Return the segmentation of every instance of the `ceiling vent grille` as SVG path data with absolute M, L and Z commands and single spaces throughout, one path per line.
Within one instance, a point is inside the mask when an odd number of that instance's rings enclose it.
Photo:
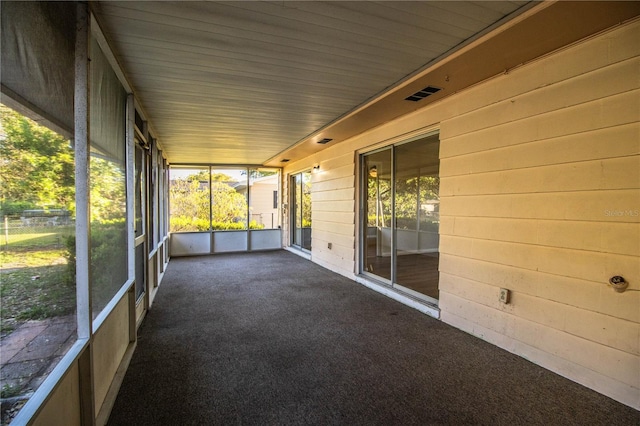
M 334 139 L 329 138 L 325 138 L 320 140 L 316 143 L 321 144 L 326 144 L 332 141 Z
M 432 86 L 428 86 L 423 89 L 417 92 L 406 98 L 405 99 L 405 100 L 417 102 L 443 89 L 436 87 Z

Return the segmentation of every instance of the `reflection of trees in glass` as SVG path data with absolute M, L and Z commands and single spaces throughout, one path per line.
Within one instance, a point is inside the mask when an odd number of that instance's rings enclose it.
M 308 228 L 312 227 L 311 206 L 311 173 L 307 172 L 302 174 L 302 194 L 301 198 L 302 220 L 302 228 Z
M 396 184 L 395 211 L 397 219 L 397 227 L 400 229 L 417 229 L 419 218 L 420 224 L 420 229 L 422 229 L 430 223 L 437 219 L 436 213 L 438 208 L 439 195 L 438 197 L 439 178 L 432 176 L 414 176 L 407 178 L 400 178 L 396 180 Z
M 292 201 L 291 215 L 292 225 L 291 230 L 292 244 L 308 250 L 311 250 L 311 228 L 312 224 L 311 209 L 311 172 L 303 172 L 292 175 L 290 179 L 291 185 L 291 203 Z
M 32 209 L 37 207 L 56 208 L 63 208 L 71 212 L 75 212 L 74 155 L 73 149 L 66 138 L 31 120 L 3 105 L 0 106 L 0 181 L 2 210 L 6 214 L 20 213 L 23 209 Z
M 421 231 L 430 228 L 430 224 L 438 221 L 439 202 L 439 178 L 434 176 L 415 177 L 401 178 L 396 181 L 395 211 L 397 227 L 401 229 L 416 229 L 419 219 Z M 367 177 L 367 211 L 368 226 L 391 227 L 391 184 L 389 180 L 376 177 Z
M 439 177 L 435 176 L 420 176 L 421 201 L 434 200 L 439 200 L 439 185 L 440 181 Z
M 422 176 L 420 179 L 420 230 L 427 231 L 438 232 L 439 222 L 439 187 L 440 179 L 436 176 Z
M 391 184 L 390 180 L 376 177 L 369 177 L 367 181 L 368 183 L 367 191 L 368 225 L 369 226 L 391 227 Z
M 395 214 L 397 219 L 396 224 L 397 228 L 402 229 L 411 229 L 415 230 L 417 226 L 418 208 L 419 203 L 418 194 L 418 180 L 416 177 L 404 178 L 396 178 Z

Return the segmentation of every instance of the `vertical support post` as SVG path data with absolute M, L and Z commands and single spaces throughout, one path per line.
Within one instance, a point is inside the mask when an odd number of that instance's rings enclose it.
M 125 130 L 125 147 L 126 191 L 127 195 L 126 200 L 127 248 L 128 280 L 135 280 L 135 189 L 135 171 L 134 167 L 135 161 L 135 145 L 134 132 L 135 114 L 134 97 L 131 93 L 127 95 Z
M 137 332 L 136 327 L 137 323 L 135 301 L 135 281 L 136 277 L 135 270 L 135 170 L 135 139 L 134 135 L 135 117 L 135 108 L 134 95 L 130 93 L 127 97 L 125 126 L 126 128 L 125 142 L 126 146 L 126 157 L 125 161 L 126 173 L 126 211 L 127 233 L 127 250 L 128 280 L 132 280 L 133 284 L 128 292 L 129 304 L 129 342 L 135 342 L 137 338 Z
M 247 240 L 246 245 L 247 251 L 251 251 L 251 231 L 250 227 L 251 217 L 251 190 L 250 186 L 251 182 L 251 176 L 250 178 L 251 169 L 247 167 L 245 170 L 247 171 L 246 180 L 246 186 L 247 190 L 246 199 L 247 203 L 246 214 L 246 219 L 245 223 L 247 227 L 246 230 Z
M 393 287 L 397 282 L 397 229 L 396 206 L 396 175 L 397 171 L 396 166 L 396 150 L 394 145 L 391 149 L 391 179 L 390 183 L 391 189 L 391 221 L 390 225 L 391 229 L 391 282 Z
M 135 285 L 132 285 L 129 289 L 127 293 L 128 300 L 129 322 L 129 343 L 132 344 L 136 342 L 137 338 L 137 330 L 136 307 L 136 296 Z
M 90 96 L 89 89 L 89 25 L 88 5 L 80 2 L 77 7 L 77 17 L 76 42 L 74 111 L 75 117 L 74 145 L 75 151 L 76 219 L 76 289 L 78 304 L 78 335 L 79 339 L 90 338 L 92 332 L 91 328 L 90 255 L 90 222 L 89 147 L 90 130 L 89 125 L 89 102 Z
M 80 380 L 79 379 L 81 425 L 86 426 L 95 426 L 95 420 L 94 396 L 93 387 L 93 382 L 92 345 L 88 345 L 78 358 L 78 368 Z
M 208 218 L 209 222 L 210 250 L 209 254 L 214 254 L 215 252 L 214 247 L 215 249 L 215 236 L 212 225 L 213 208 L 212 204 L 213 202 L 212 179 L 212 167 L 208 165 L 208 172 L 209 206 L 209 216 Z
M 208 165 L 208 179 L 209 201 L 209 231 L 213 234 L 212 222 L 213 208 L 212 204 L 213 202 L 212 179 L 212 167 Z M 213 243 L 211 246 L 211 253 L 213 253 Z
M 153 225 L 148 231 L 149 241 L 150 242 L 148 250 L 150 252 L 157 248 L 159 243 L 158 233 L 159 223 L 158 207 L 159 203 L 159 192 L 160 188 L 158 174 L 158 149 L 156 140 L 150 137 L 151 145 L 150 177 L 150 183 L 153 189 L 153 193 L 150 198 L 152 202 L 150 204 L 150 213 Z
M 92 313 L 90 267 L 90 192 L 89 180 L 90 100 L 89 44 L 90 20 L 87 2 L 78 2 L 76 20 L 75 72 L 74 109 L 75 122 L 74 127 L 76 206 L 76 286 L 77 308 L 77 331 L 79 339 L 87 339 L 89 344 L 78 359 L 79 377 L 81 425 L 95 425 L 95 410 L 91 339 L 92 335 Z
M 416 209 L 416 249 L 420 254 L 421 248 L 420 240 L 421 206 L 421 173 L 420 168 L 418 168 L 417 183 Z

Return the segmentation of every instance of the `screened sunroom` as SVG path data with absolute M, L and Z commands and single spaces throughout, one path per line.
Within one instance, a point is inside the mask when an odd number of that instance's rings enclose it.
M 325 270 L 426 314 L 428 318 L 482 339 L 636 410 L 640 409 L 639 344 L 640 269 L 639 175 L 639 10 L 637 2 L 430 2 L 261 2 L 140 1 L 38 2 L 2 1 L 0 173 L 3 224 L 1 366 L 3 422 L 14 424 L 107 424 L 127 370 L 140 342 L 139 336 L 174 260 L 197 258 L 204 263 L 231 254 L 259 255 L 284 250 Z M 413 353 L 414 359 L 427 360 L 429 353 Z

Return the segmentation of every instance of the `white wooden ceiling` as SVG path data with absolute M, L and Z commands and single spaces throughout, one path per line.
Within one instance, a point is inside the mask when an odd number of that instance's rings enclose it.
M 298 143 L 419 71 L 432 62 L 525 5 L 527 1 L 394 1 L 372 2 L 259 1 L 206 2 L 104 1 L 93 4 L 97 18 L 141 104 L 170 163 L 263 164 Z

